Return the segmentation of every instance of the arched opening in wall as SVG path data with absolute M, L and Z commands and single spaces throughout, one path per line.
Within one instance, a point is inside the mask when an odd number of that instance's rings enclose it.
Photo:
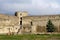
M 21 20 L 20 23 L 20 27 L 22 30 L 22 17 L 19 19 Z
M 22 16 L 20 19 L 20 25 L 22 25 Z
M 20 17 L 21 22 L 22 21 L 22 17 Z
M 20 21 L 20 25 L 22 25 L 22 21 Z
M 31 22 L 31 27 L 33 24 L 31 20 Z

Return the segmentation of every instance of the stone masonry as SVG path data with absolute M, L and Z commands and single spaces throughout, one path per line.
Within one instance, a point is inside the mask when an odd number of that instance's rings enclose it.
M 54 25 L 56 30 L 55 31 L 55 32 L 60 33 L 60 15 L 34 15 L 36 16 L 32 15 L 34 16 L 28 15 L 28 12 L 24 11 L 25 12 L 15 12 L 15 16 L 6 15 L 2 14 L 0 14 L 0 34 L 9 34 L 10 32 L 10 34 L 14 33 L 18 34 L 16 33 L 21 34 L 34 33 L 34 34 L 39 33 L 47 33 L 46 29 L 46 25 L 49 19 L 51 20 Z

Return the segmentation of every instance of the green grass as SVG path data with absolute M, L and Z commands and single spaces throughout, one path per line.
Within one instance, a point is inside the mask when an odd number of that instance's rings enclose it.
M 51 39 L 56 40 L 60 40 L 60 34 L 49 34 L 51 35 L 47 34 L 42 34 L 38 35 L 32 34 L 24 34 L 20 35 L 0 35 L 0 40 L 50 40 Z

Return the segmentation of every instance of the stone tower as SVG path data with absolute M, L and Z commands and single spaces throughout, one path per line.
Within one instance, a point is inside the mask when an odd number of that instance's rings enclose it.
M 19 19 L 18 18 L 19 22 L 20 28 L 19 27 L 18 34 L 22 28 L 22 21 L 23 17 L 28 16 L 28 12 L 24 11 L 22 12 L 15 12 L 15 17 L 16 15 Z
M 28 16 L 28 12 L 24 11 L 22 12 L 15 12 L 15 17 L 16 15 L 19 19 L 19 23 L 20 22 L 22 17 Z

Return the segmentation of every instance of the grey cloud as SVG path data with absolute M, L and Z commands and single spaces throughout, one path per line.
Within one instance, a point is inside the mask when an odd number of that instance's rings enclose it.
M 10 1 L 6 0 L 4 1 L 2 0 L 2 3 L 3 2 L 5 3 L 0 4 L 0 12 L 1 12 L 5 13 L 3 12 L 8 13 L 14 14 L 15 11 L 28 11 L 30 13 L 28 14 L 36 15 L 40 15 L 53 14 L 60 14 L 60 2 L 59 4 L 58 0 L 53 1 L 55 0 L 8 0 Z M 0 1 L 0 2 L 1 2 L 1 1 Z

